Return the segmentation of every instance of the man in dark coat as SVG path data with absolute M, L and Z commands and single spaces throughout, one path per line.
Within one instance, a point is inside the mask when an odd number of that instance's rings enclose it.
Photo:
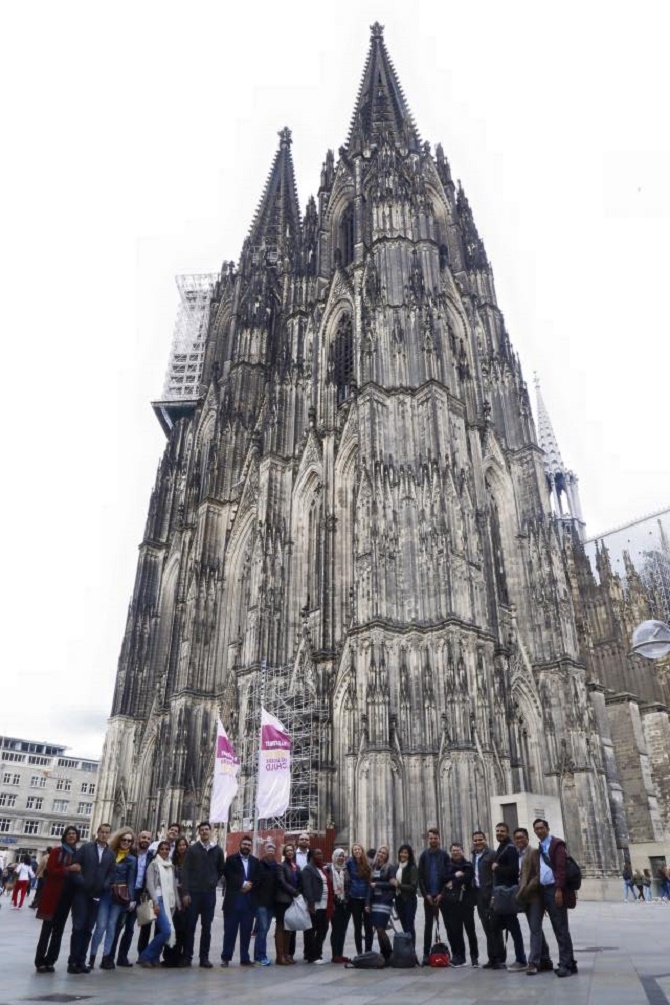
M 476 904 L 476 898 L 473 886 L 474 876 L 474 868 L 471 862 L 465 859 L 462 844 L 453 841 L 450 847 L 450 862 L 447 881 L 443 897 L 449 941 L 453 953 L 452 966 L 465 966 L 465 945 L 464 930 L 468 937 L 472 967 L 478 967 L 478 943 L 474 919 L 474 911 Z
M 82 974 L 90 972 L 86 959 L 89 944 L 96 919 L 101 895 L 111 888 L 116 862 L 115 854 L 107 847 L 111 831 L 110 824 L 100 824 L 96 833 L 96 840 L 84 844 L 75 852 L 69 872 L 70 880 L 76 887 L 72 903 L 72 929 L 68 967 L 68 974 Z
M 576 907 L 576 894 L 566 888 L 566 868 L 567 852 L 565 842 L 551 835 L 547 821 L 537 817 L 533 823 L 533 829 L 539 841 L 540 861 L 540 882 L 546 912 L 549 916 L 559 949 L 559 965 L 555 971 L 557 977 L 566 977 L 577 973 L 577 966 L 574 960 L 572 943 L 568 921 L 568 909 Z
M 518 851 L 511 839 L 508 826 L 503 822 L 496 824 L 496 838 L 498 842 L 498 847 L 496 851 L 495 860 L 492 864 L 494 886 L 512 887 L 519 884 L 519 872 L 520 868 Z M 517 914 L 494 915 L 494 924 L 500 935 L 498 946 L 503 945 L 503 953 L 502 962 L 506 962 L 506 950 L 502 934 L 506 929 L 512 937 L 515 953 L 515 962 L 508 969 L 513 972 L 526 971 L 527 963 L 523 938 Z
M 179 965 L 185 967 L 191 966 L 194 950 L 195 931 L 200 918 L 201 931 L 199 949 L 199 965 L 204 968 L 212 968 L 209 958 L 211 939 L 211 927 L 214 915 L 216 900 L 216 889 L 224 870 L 224 858 L 222 848 L 211 841 L 211 825 L 207 820 L 198 824 L 198 840 L 187 849 L 182 870 L 182 904 L 186 911 L 186 929 L 184 941 L 184 953 Z
M 256 907 L 254 892 L 258 882 L 259 860 L 251 854 L 253 841 L 249 835 L 242 835 L 239 852 L 228 856 L 224 868 L 226 886 L 223 904 L 224 934 L 221 965 L 227 967 L 233 956 L 239 930 L 240 937 L 240 966 L 254 966 L 253 962 L 250 958 L 249 949 Z
M 437 827 L 430 827 L 428 831 L 428 846 L 420 855 L 418 864 L 419 890 L 424 902 L 424 929 L 423 966 L 427 965 L 433 938 L 433 926 L 438 918 L 438 912 L 442 913 L 445 929 L 445 940 L 448 926 L 443 897 L 445 884 L 449 881 L 450 855 L 440 847 L 440 836 Z M 451 948 L 452 957 L 456 955 L 452 946 Z
M 472 834 L 473 851 L 474 885 L 478 914 L 486 937 L 488 961 L 484 965 L 484 969 L 506 970 L 504 959 L 504 946 L 501 933 L 490 907 L 494 880 L 493 865 L 496 859 L 496 852 L 488 846 L 485 833 L 479 829 Z

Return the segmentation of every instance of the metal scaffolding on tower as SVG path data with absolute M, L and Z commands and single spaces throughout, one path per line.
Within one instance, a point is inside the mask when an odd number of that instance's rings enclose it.
M 175 277 L 181 300 L 177 314 L 170 357 L 163 390 L 163 402 L 195 401 L 199 396 L 199 387 L 202 374 L 209 319 L 209 308 L 214 288 L 219 277 L 215 274 L 198 274 L 194 275 L 179 275 Z
M 249 693 L 243 727 L 238 745 L 244 773 L 242 823 L 242 828 L 249 831 L 253 827 L 258 769 L 261 706 L 281 721 L 292 740 L 291 775 L 291 796 L 288 809 L 282 817 L 259 821 L 263 830 L 282 830 L 287 833 L 316 830 L 318 825 L 319 727 L 321 716 L 316 687 L 310 676 L 301 674 L 295 663 L 270 668 L 263 661 L 260 665 Z

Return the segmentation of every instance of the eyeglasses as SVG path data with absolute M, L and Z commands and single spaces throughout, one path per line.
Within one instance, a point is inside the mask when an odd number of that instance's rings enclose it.
M 122 838 L 121 840 L 120 838 L 120 843 L 132 843 L 133 838 Z

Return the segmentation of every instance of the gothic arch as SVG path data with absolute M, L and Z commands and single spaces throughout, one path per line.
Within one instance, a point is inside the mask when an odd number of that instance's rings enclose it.
M 352 593 L 354 586 L 354 535 L 356 504 L 356 471 L 359 453 L 357 440 L 352 437 L 338 454 L 335 463 L 335 483 L 336 487 L 335 504 L 336 530 L 335 535 L 335 581 L 337 585 L 337 594 L 335 604 L 335 614 L 334 637 L 336 642 L 344 636 L 352 620 L 354 614 Z

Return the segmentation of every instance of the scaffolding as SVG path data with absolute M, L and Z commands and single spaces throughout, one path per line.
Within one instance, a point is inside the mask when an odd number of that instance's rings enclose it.
M 217 274 L 196 274 L 192 275 L 179 275 L 175 277 L 180 296 L 171 352 L 163 390 L 163 402 L 195 402 L 198 398 L 203 366 L 209 319 L 209 308 L 214 288 L 219 278 Z
M 281 721 L 292 741 L 290 804 L 282 817 L 259 821 L 259 829 L 292 833 L 317 830 L 319 821 L 318 781 L 320 761 L 319 725 L 321 720 L 320 709 L 313 680 L 299 673 L 298 667 L 294 663 L 272 668 L 261 664 L 249 692 L 241 748 L 241 762 L 247 768 L 243 799 L 242 828 L 249 831 L 254 825 L 258 767 L 261 706 Z

